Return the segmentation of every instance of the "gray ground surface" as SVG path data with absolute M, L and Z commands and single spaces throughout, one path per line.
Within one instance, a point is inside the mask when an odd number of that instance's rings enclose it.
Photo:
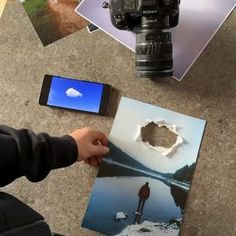
M 207 125 L 192 186 L 186 208 L 186 212 L 181 235 L 204 235 L 208 236 L 225 235 L 236 235 L 236 204 L 235 200 L 236 168 L 236 146 L 235 142 L 236 132 L 236 21 L 236 11 L 232 14 L 185 77 L 180 83 L 172 79 L 164 79 L 158 82 L 154 82 L 146 79 L 141 80 L 134 77 L 132 72 L 134 57 L 133 53 L 101 31 L 91 35 L 85 29 L 44 48 L 36 34 L 23 8 L 18 1 L 9 0 L 0 22 L 0 123 L 8 125 L 33 129 L 37 132 L 45 131 L 55 135 L 61 135 L 79 127 L 88 126 L 102 130 L 108 134 L 111 128 L 119 100 L 122 95 L 150 103 L 182 113 L 207 120 Z M 91 231 L 81 228 L 81 222 L 87 205 L 88 199 L 97 170 L 82 164 L 76 164 L 66 169 L 52 171 L 46 180 L 40 183 L 32 184 L 23 177 L 2 190 L 13 194 L 44 215 L 54 231 L 71 236 L 82 236 L 99 235 Z M 111 113 L 110 117 L 100 117 L 79 113 L 67 112 L 38 106 L 38 100 L 42 79 L 45 73 L 53 74 L 102 82 L 111 83 L 115 89 L 113 95 Z

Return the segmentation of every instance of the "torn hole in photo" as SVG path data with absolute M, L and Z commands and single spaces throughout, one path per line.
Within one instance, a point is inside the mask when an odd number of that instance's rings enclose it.
M 182 138 L 179 134 L 177 130 L 176 125 L 169 124 L 167 123 L 163 120 L 160 121 L 146 120 L 143 124 L 139 125 L 138 129 L 138 133 L 136 139 L 136 141 L 141 142 L 146 146 L 151 149 L 153 149 L 159 152 L 162 156 L 166 156 L 174 152 L 178 146 L 182 143 L 183 143 L 183 139 Z M 146 127 L 151 124 L 154 124 L 158 126 L 158 128 L 164 127 L 165 128 L 166 128 L 176 136 L 175 141 L 170 147 L 160 146 L 156 145 L 156 146 L 151 144 L 147 141 L 143 139 L 142 133 L 142 129 Z

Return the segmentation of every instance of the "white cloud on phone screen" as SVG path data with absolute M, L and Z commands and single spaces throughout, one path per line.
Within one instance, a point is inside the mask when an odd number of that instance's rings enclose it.
M 83 95 L 81 92 L 73 88 L 70 88 L 65 91 L 67 92 L 65 92 L 68 97 L 76 98 L 77 97 L 82 97 Z

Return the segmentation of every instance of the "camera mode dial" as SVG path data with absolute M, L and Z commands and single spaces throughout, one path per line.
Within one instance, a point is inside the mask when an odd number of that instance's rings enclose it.
M 126 24 L 126 15 L 124 14 L 117 14 L 113 16 L 114 22 L 117 27 L 120 28 L 124 27 Z

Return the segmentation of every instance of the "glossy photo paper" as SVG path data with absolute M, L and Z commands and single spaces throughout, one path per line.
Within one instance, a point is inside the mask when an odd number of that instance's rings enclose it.
M 74 12 L 74 10 L 78 4 L 78 0 L 19 0 L 22 4 L 34 27 L 38 35 L 44 46 L 48 45 L 77 31 L 86 27 L 88 23 L 85 19 Z
M 0 3 L 0 19 L 1 17 L 6 4 L 7 0 L 1 0 Z
M 183 217 L 185 204 L 190 187 L 195 168 L 199 150 L 205 126 L 205 121 L 131 99 L 123 97 L 120 103 L 112 129 L 109 138 L 110 153 L 104 159 L 99 170 L 93 189 L 82 225 L 82 226 L 99 232 L 109 236 L 114 235 L 124 236 L 129 235 L 138 235 L 143 232 L 149 232 L 149 235 L 155 236 L 162 235 L 171 236 L 178 235 Z M 165 156 L 161 151 L 146 145 L 146 142 L 139 139 L 140 132 L 145 125 L 152 122 L 156 122 L 160 127 L 169 125 L 170 131 L 175 133 L 177 140 L 180 136 L 182 140 L 173 150 Z

